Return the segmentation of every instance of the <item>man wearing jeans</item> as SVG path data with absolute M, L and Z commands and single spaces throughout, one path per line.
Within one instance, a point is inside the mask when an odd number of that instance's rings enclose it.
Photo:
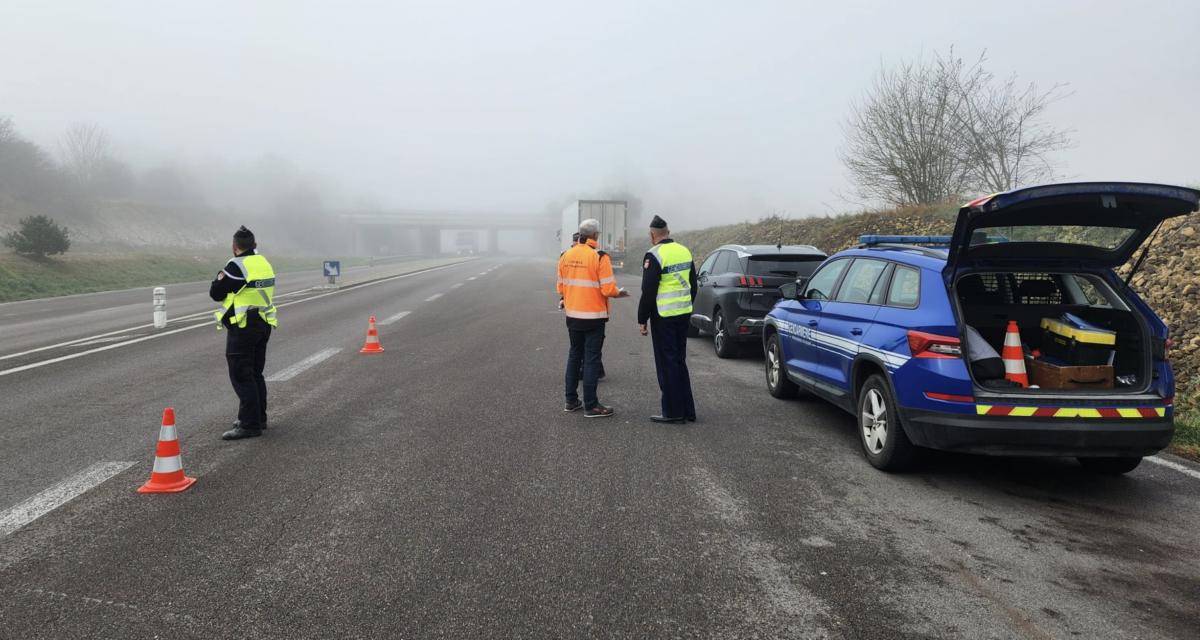
M 594 219 L 586 219 L 579 226 L 579 243 L 564 252 L 559 260 L 557 289 L 562 298 L 570 342 L 570 348 L 565 375 L 565 411 L 572 412 L 582 408 L 586 418 L 613 416 L 613 410 L 600 404 L 596 393 L 606 321 L 609 317 L 608 298 L 627 297 L 627 292 L 617 287 L 610 260 L 602 260 L 598 252 L 599 222 Z M 582 378 L 583 397 L 581 402 L 578 389 Z

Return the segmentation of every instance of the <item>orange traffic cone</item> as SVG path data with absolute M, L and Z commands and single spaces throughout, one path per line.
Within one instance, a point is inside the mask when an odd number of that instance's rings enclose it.
M 1005 367 L 1005 378 L 1018 384 L 1023 387 L 1029 387 L 1029 381 L 1024 362 L 1024 354 L 1017 321 L 1009 320 L 1001 356 Z
M 384 352 L 379 340 L 378 335 L 375 316 L 370 316 L 369 321 L 369 325 L 364 345 L 359 353 L 380 353 Z
M 185 476 L 182 466 L 173 408 L 166 408 L 164 411 L 151 479 L 138 489 L 138 493 L 172 493 L 184 491 L 195 482 L 195 478 Z

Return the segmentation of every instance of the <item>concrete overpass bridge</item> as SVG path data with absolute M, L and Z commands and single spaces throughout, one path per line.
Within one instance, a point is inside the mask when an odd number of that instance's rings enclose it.
M 455 253 L 464 248 L 470 248 L 476 251 L 504 251 L 516 253 L 530 253 L 554 250 L 558 243 L 557 234 L 559 222 L 556 216 L 501 213 L 466 213 L 419 211 L 385 211 L 381 212 L 341 214 L 340 218 L 350 231 L 354 252 L 360 255 L 384 255 L 404 253 Z

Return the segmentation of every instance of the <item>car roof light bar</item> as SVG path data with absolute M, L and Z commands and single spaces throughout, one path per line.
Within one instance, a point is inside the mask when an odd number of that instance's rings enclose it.
M 931 246 L 949 246 L 952 240 L 952 236 L 906 235 L 862 235 L 860 238 L 860 243 L 865 246 L 872 246 L 884 244 L 897 244 Z

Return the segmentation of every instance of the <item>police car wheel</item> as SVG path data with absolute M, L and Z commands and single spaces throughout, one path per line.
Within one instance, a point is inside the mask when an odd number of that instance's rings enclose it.
M 1134 470 L 1142 462 L 1142 457 L 1135 456 L 1131 457 L 1081 457 L 1077 459 L 1083 468 L 1089 472 L 1107 475 L 1120 475 Z
M 898 416 L 890 389 L 882 376 L 877 374 L 869 377 L 859 392 L 856 416 L 861 445 L 868 462 L 878 469 L 889 471 L 898 471 L 910 467 L 916 455 L 916 448 L 909 440 L 898 420 Z
M 773 334 L 768 337 L 766 349 L 765 368 L 768 390 L 773 397 L 783 399 L 796 397 L 799 391 L 798 386 L 787 377 L 783 362 L 783 357 L 778 334 Z
M 737 345 L 729 338 L 728 327 L 721 310 L 718 307 L 714 312 L 713 322 L 714 324 L 714 334 L 713 338 L 715 354 L 720 358 L 730 358 L 735 356 L 737 352 Z

